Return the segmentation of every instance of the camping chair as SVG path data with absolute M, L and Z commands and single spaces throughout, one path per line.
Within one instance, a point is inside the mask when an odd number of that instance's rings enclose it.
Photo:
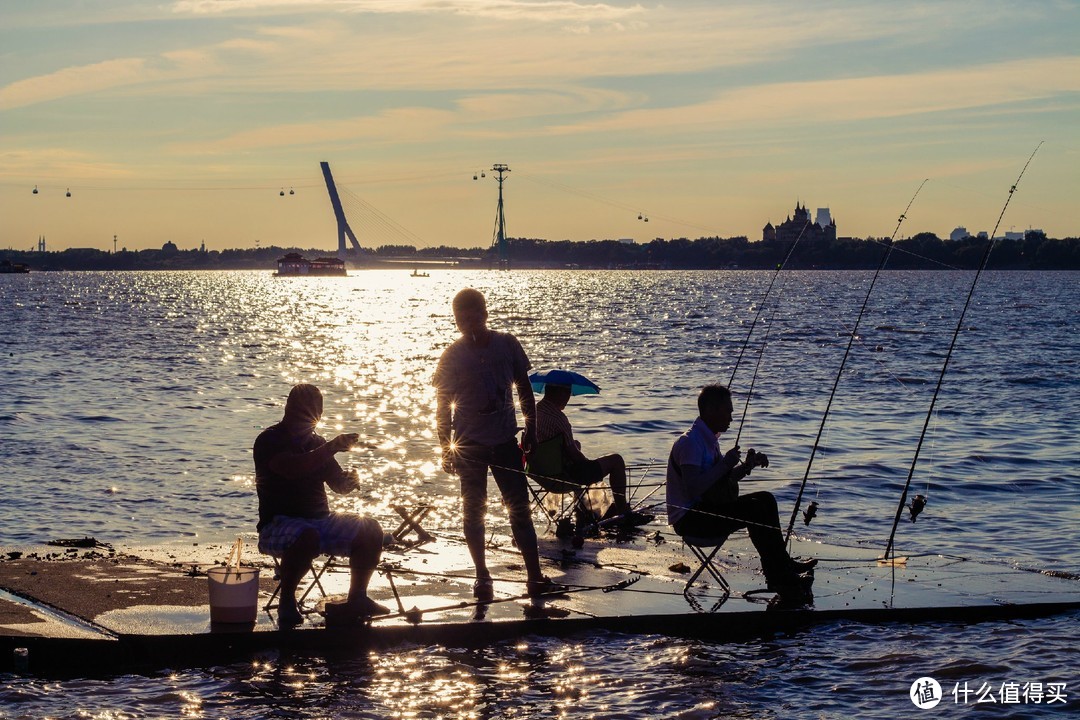
M 393 508 L 402 519 L 401 524 L 391 533 L 385 534 L 383 545 L 399 544 L 411 548 L 435 540 L 433 536 L 422 528 L 419 524 L 430 511 L 432 506 L 422 504 L 410 512 L 403 506 L 396 504 Z M 335 555 L 327 555 L 323 561 L 319 562 L 320 555 L 313 561 L 309 569 L 311 580 L 297 599 L 301 612 L 313 612 L 304 610 L 304 603 L 308 596 L 317 588 L 322 597 L 329 595 L 321 582 L 325 574 L 339 568 L 349 569 L 348 559 L 343 563 Z M 274 565 L 275 588 L 263 609 L 268 612 L 279 605 L 277 601 L 280 595 L 280 559 L 271 555 Z M 419 538 L 412 541 L 407 540 L 407 536 L 414 531 Z
M 573 514 L 582 503 L 589 489 L 588 486 L 571 481 L 566 472 L 564 464 L 564 439 L 561 434 L 538 444 L 529 456 L 526 468 L 526 476 L 538 487 L 528 486 L 537 506 L 543 510 L 549 525 L 556 524 L 557 534 L 572 522 Z M 561 501 L 557 509 L 549 508 L 545 502 L 550 495 L 561 495 Z M 566 496 L 570 496 L 569 503 Z
M 727 600 L 730 595 L 730 586 L 720 571 L 718 565 L 714 562 L 714 558 L 728 538 L 728 535 L 705 537 L 685 535 L 680 536 L 685 544 L 699 561 L 699 566 L 686 583 L 683 590 L 683 595 L 689 600 L 693 600 L 689 594 L 694 583 L 706 570 L 720 587 L 723 592 L 722 596 L 712 609 L 714 611 Z M 692 604 L 699 608 L 695 600 Z

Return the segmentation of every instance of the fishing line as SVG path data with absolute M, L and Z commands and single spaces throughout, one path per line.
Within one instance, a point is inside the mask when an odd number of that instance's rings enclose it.
M 995 237 L 1005 213 L 1017 188 L 1029 165 L 1043 143 L 1041 140 L 1024 165 L 1014 184 L 1010 187 L 1007 198 L 1002 208 L 974 277 L 955 329 L 945 358 L 942 365 L 937 382 L 903 490 L 897 508 L 883 558 L 888 560 L 893 550 L 895 536 L 900 518 L 907 502 L 907 496 L 921 450 L 943 383 L 949 363 L 960 333 L 978 281 L 986 266 L 992 250 L 996 243 Z
M 816 453 L 818 449 L 841 378 L 873 290 L 876 283 L 891 254 L 892 244 L 915 199 L 928 180 L 924 179 L 910 199 L 904 211 L 899 217 L 889 243 L 870 282 L 866 295 L 850 333 L 846 349 L 836 375 L 808 462 L 785 535 L 785 544 L 789 544 L 792 531 L 801 506 L 802 499 Z
M 773 312 L 767 325 L 765 334 L 758 352 L 758 355 L 750 385 L 747 392 L 737 434 L 734 445 L 738 448 L 740 441 L 742 432 L 744 428 L 750 404 L 760 367 L 771 330 L 775 323 L 776 317 L 779 307 L 779 302 L 773 304 Z
M 728 383 L 729 389 L 733 383 L 751 337 L 763 311 L 776 280 L 780 273 L 787 264 L 804 233 L 811 223 L 807 221 L 786 254 L 783 261 L 776 268 L 764 295 L 760 300 L 757 311 L 741 347 Z

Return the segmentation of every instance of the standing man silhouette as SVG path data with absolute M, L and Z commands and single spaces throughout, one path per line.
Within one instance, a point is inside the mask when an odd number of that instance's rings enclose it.
M 486 301 L 481 292 L 468 287 L 455 296 L 452 303 L 455 322 L 462 335 L 442 353 L 433 380 L 437 395 L 437 429 L 444 471 L 459 476 L 462 497 L 465 540 L 475 567 L 474 597 L 481 602 L 490 602 L 494 596 L 491 575 L 486 563 L 484 520 L 487 502 L 487 476 L 489 467 L 507 508 L 512 532 L 527 572 L 527 590 L 533 596 L 560 589 L 541 572 L 536 532 L 532 520 L 522 452 L 536 447 L 535 402 L 528 376 L 530 363 L 520 343 L 512 334 L 489 329 Z M 520 448 L 516 438 L 518 427 L 513 395 L 515 387 L 526 424 Z

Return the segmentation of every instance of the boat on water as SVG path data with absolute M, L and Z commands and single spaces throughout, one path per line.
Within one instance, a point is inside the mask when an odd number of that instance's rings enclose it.
M 0 274 L 22 274 L 29 273 L 30 269 L 28 265 L 21 263 L 14 263 L 6 259 L 0 262 Z
M 426 272 L 420 272 L 415 268 L 410 275 L 410 277 L 419 278 L 425 278 L 430 277 L 430 274 Z
M 347 272 L 344 260 L 330 257 L 320 257 L 313 260 L 309 260 L 298 253 L 288 253 L 277 261 L 278 270 L 273 276 L 278 277 L 333 276 L 346 276 Z

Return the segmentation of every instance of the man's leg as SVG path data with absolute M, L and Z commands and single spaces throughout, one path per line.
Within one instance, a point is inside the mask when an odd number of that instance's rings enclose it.
M 455 464 L 459 477 L 463 509 L 463 528 L 465 541 L 475 568 L 476 579 L 490 579 L 490 572 L 486 564 L 486 553 L 485 546 L 486 540 L 485 519 L 487 503 L 487 481 L 488 463 L 460 456 Z
M 629 510 L 629 505 L 626 492 L 627 484 L 626 466 L 622 455 L 613 454 L 597 458 L 604 476 L 609 476 L 609 481 L 612 492 L 615 512 L 620 514 Z
M 348 604 L 356 609 L 363 609 L 372 603 L 367 597 L 368 585 L 381 556 L 383 537 L 383 531 L 377 522 L 369 518 L 362 518 L 360 526 L 353 540 L 349 557 L 351 574 Z
M 301 620 L 296 594 L 300 582 L 311 567 L 311 563 L 319 553 L 319 535 L 314 527 L 306 527 L 281 555 L 279 611 L 279 622 L 286 624 L 298 624 Z
M 777 504 L 773 495 L 768 492 L 756 492 L 741 496 L 734 502 L 727 506 L 731 514 L 746 524 L 752 542 L 760 555 L 762 569 L 767 579 L 785 578 L 792 572 L 790 568 L 791 560 L 787 552 L 780 527 Z
M 512 533 L 525 565 L 528 581 L 539 582 L 543 580 L 543 574 L 540 566 L 536 532 L 532 519 L 527 482 L 520 450 L 515 443 L 508 443 L 498 447 L 492 465 L 492 473 L 502 495 L 508 514 Z

